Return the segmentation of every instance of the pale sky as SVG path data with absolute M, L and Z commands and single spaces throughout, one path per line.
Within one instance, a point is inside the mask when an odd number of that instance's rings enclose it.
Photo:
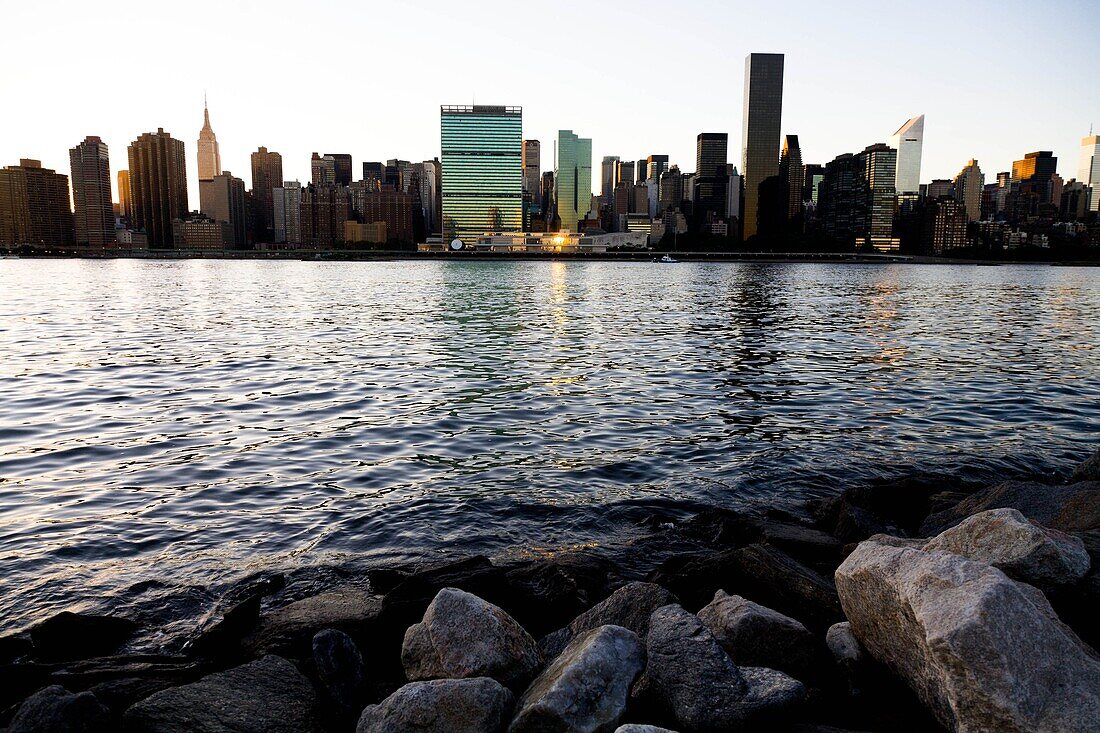
M 990 180 L 1029 150 L 1054 150 L 1064 179 L 1076 176 L 1080 140 L 1100 118 L 1100 4 L 1097 0 L 927 0 L 905 3 L 863 0 L 751 0 L 652 0 L 450 1 L 198 0 L 184 3 L 114 0 L 100 2 L 0 0 L 4 31 L 0 49 L 0 166 L 27 156 L 68 175 L 68 149 L 88 135 L 100 135 L 110 146 L 112 173 L 126 166 L 126 147 L 138 134 L 162 127 L 186 143 L 190 206 L 198 208 L 195 156 L 204 90 L 209 95 L 212 123 L 220 144 L 223 167 L 251 183 L 249 154 L 261 144 L 284 155 L 284 177 L 308 182 L 310 152 L 351 152 L 358 179 L 363 160 L 425 160 L 439 155 L 439 105 L 473 103 L 523 105 L 525 137 L 543 141 L 543 170 L 552 168 L 552 141 L 561 127 L 593 139 L 594 169 L 605 154 L 635 160 L 652 153 L 668 154 L 685 171 L 694 170 L 695 136 L 701 131 L 730 133 L 730 161 L 739 165 L 744 58 L 750 51 L 786 54 L 783 131 L 800 135 L 805 162 L 822 162 L 885 140 L 911 115 L 927 114 L 922 181 L 952 177 L 974 156 Z

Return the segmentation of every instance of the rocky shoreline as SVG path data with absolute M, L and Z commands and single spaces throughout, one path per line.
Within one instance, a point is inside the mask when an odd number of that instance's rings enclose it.
M 963 487 L 923 479 L 854 488 L 807 507 L 807 519 L 776 511 L 759 518 L 711 508 L 677 521 L 657 515 L 640 519 L 647 530 L 621 563 L 585 549 L 498 564 L 479 556 L 431 566 L 373 567 L 308 598 L 287 598 L 282 575 L 258 576 L 234 589 L 179 649 L 160 654 L 126 654 L 126 644 L 140 629 L 134 619 L 64 612 L 20 635 L 0 637 L 0 730 L 9 733 L 216 733 L 527 733 L 545 731 L 620 733 L 771 731 L 806 733 L 953 731 L 1100 731 L 1100 451 L 1061 484 L 1011 481 L 984 487 Z

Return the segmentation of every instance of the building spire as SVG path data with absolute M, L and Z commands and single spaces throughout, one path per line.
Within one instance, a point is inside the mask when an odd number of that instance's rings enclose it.
M 212 128 L 210 124 L 206 92 L 204 90 L 204 130 L 208 130 Z

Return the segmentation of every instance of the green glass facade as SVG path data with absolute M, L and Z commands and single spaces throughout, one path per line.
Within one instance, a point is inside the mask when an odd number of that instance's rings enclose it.
M 587 138 L 580 138 L 570 130 L 559 130 L 558 137 L 556 171 L 556 193 L 557 211 L 563 231 L 578 232 L 578 222 L 587 215 L 591 207 L 592 185 L 592 140 Z
M 476 106 L 441 106 L 442 178 L 441 182 L 443 235 L 445 243 L 457 239 L 473 244 L 477 237 L 488 232 L 520 231 L 522 227 L 523 168 L 522 163 L 522 107 Z

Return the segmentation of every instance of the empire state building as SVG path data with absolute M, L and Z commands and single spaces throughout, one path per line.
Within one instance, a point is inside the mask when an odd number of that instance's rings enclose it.
M 200 209 L 204 214 L 212 210 L 214 191 L 213 181 L 215 177 L 221 174 L 220 153 L 215 133 L 211 128 L 208 109 L 204 100 L 204 125 L 200 132 L 197 144 L 197 155 L 199 186 Z

